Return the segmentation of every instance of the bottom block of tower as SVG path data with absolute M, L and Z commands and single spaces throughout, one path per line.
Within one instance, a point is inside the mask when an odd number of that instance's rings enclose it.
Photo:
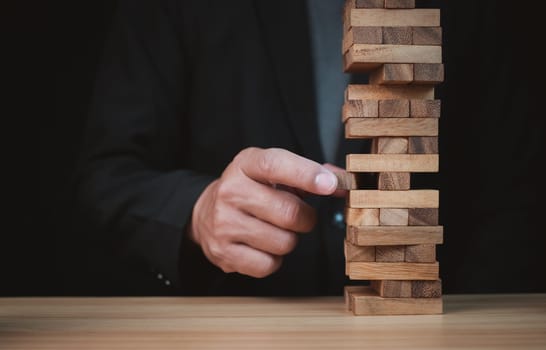
M 442 298 L 381 298 L 371 287 L 365 286 L 360 287 L 352 287 L 346 290 L 346 299 L 348 309 L 352 311 L 354 315 L 425 315 L 442 314 L 443 310 L 443 305 Z
M 347 310 L 351 311 L 352 309 L 351 298 L 351 294 L 360 292 L 371 287 L 365 286 L 345 286 L 344 289 L 344 299 Z

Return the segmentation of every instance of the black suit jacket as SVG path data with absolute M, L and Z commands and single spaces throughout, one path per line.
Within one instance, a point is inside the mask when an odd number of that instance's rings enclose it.
M 205 294 L 261 294 L 286 295 L 340 294 L 344 285 L 343 228 L 331 218 L 342 211 L 343 200 L 309 198 L 318 209 L 320 221 L 315 231 L 302 236 L 296 250 L 286 258 L 282 268 L 275 274 L 264 279 L 254 279 L 235 274 L 225 274 L 208 262 L 199 249 L 184 236 L 194 203 L 204 188 L 219 175 L 237 153 L 246 147 L 280 147 L 323 163 L 314 108 L 312 63 L 305 1 L 202 1 L 128 1 L 121 1 L 100 69 L 87 129 L 78 185 L 80 196 L 95 247 L 90 256 L 100 256 L 106 271 L 117 271 L 113 279 L 128 287 L 122 293 L 141 294 L 152 285 L 171 285 L 160 293 Z M 361 151 L 364 143 L 343 143 L 338 151 L 339 164 L 344 165 L 343 154 Z

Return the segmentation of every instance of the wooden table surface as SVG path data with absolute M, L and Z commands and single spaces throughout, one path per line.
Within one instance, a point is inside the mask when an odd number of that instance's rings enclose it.
M 0 349 L 243 349 L 281 348 L 298 349 L 382 348 L 431 349 L 447 348 L 502 349 L 546 349 L 546 294 L 520 294 L 516 295 L 483 295 L 445 296 L 445 314 L 437 316 L 366 316 L 356 317 L 345 311 L 342 297 L 289 299 L 283 298 L 0 298 Z

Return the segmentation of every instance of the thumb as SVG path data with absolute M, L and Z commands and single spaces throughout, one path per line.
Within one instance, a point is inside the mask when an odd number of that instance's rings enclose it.
M 338 186 L 336 190 L 332 195 L 335 197 L 342 198 L 346 197 L 348 193 L 348 190 L 353 190 L 358 188 L 356 178 L 356 174 L 347 172 L 346 170 L 339 167 L 330 163 L 326 163 L 322 165 L 327 169 L 331 171 L 337 177 L 338 181 Z

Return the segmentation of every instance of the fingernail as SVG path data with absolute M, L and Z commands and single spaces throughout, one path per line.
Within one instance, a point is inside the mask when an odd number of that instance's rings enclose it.
M 337 187 L 337 179 L 335 175 L 330 172 L 323 172 L 319 174 L 318 174 L 315 179 L 315 183 L 318 189 L 321 193 L 329 194 L 333 192 Z

